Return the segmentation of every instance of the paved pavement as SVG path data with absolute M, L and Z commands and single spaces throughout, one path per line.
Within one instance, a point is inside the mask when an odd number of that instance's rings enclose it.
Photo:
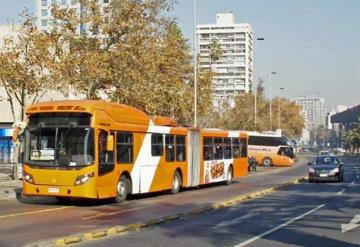
M 182 246 L 273 246 L 330 246 L 360 246 L 360 199 L 359 195 L 360 189 L 360 158 L 352 158 L 344 158 L 345 164 L 345 179 L 343 183 L 304 183 L 290 186 L 263 197 L 245 202 L 236 206 L 209 212 L 149 228 L 123 236 L 89 242 L 82 246 L 100 247 L 107 246 L 169 246 L 173 247 Z
M 122 204 L 114 204 L 107 201 L 93 202 L 95 201 L 78 201 L 65 205 L 59 205 L 57 201 L 53 198 L 31 198 L 17 197 L 17 199 L 0 200 L 1 205 L 0 210 L 0 246 L 20 246 L 48 239 L 52 239 L 111 226 L 124 225 L 140 222 L 188 211 L 196 207 L 205 206 L 217 202 L 223 201 L 240 195 L 270 187 L 290 181 L 305 175 L 307 169 L 306 160 L 302 160 L 299 164 L 291 168 L 271 168 L 269 169 L 261 168 L 262 172 L 258 175 L 254 175 L 237 179 L 231 186 L 209 186 L 198 189 L 190 189 L 175 195 L 170 195 L 166 193 L 159 193 L 140 196 L 136 196 L 132 199 Z

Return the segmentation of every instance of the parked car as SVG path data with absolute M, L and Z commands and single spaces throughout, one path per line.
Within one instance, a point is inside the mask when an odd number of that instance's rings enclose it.
M 340 182 L 343 181 L 343 164 L 336 156 L 332 155 L 321 155 L 323 156 L 318 156 L 314 159 L 312 163 L 308 163 L 308 165 L 312 166 L 309 168 L 309 175 L 308 179 L 311 184 L 311 182 L 320 181 L 336 181 Z

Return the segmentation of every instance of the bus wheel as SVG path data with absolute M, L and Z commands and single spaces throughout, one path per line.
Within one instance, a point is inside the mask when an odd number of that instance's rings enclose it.
M 272 165 L 272 159 L 268 157 L 265 157 L 262 162 L 262 164 L 266 167 L 271 167 Z
M 230 185 L 232 183 L 233 177 L 233 170 L 232 166 L 229 166 L 228 170 L 225 184 L 228 185 Z
M 130 185 L 130 181 L 125 176 L 121 176 L 117 184 L 117 194 L 115 198 L 115 200 L 117 203 L 121 203 L 121 202 L 125 201 L 129 193 Z
M 173 178 L 171 193 L 174 194 L 178 193 L 180 189 L 182 184 L 182 180 L 181 176 L 178 171 L 176 171 Z

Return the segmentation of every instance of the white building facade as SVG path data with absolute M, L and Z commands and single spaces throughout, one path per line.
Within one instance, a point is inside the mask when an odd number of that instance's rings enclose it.
M 56 5 L 60 8 L 65 8 L 72 9 L 75 13 L 79 14 L 79 15 L 84 13 L 85 12 L 82 6 L 79 1 L 80 0 L 36 0 L 36 14 L 38 31 L 39 30 L 47 32 L 51 29 L 52 22 L 53 24 L 55 20 L 51 13 L 52 8 Z M 80 26 L 79 26 L 77 31 L 80 32 L 87 32 L 87 26 L 88 25 L 84 24 Z M 110 2 L 110 0 L 98 0 L 102 7 L 103 7 L 107 6 Z
M 349 109 L 349 107 L 344 105 L 336 105 L 331 111 L 327 113 L 326 118 L 326 128 L 331 130 L 332 129 L 338 129 L 338 124 L 335 124 L 331 123 L 331 117 L 334 115 L 347 110 Z
M 300 106 L 301 106 L 303 114 L 305 120 L 305 125 L 308 130 L 312 130 L 315 129 L 320 126 L 325 126 L 325 99 L 320 97 L 311 97 L 301 96 L 303 97 L 299 97 L 294 101 Z
M 197 44 L 200 60 L 200 69 L 205 70 L 212 70 L 215 74 L 212 83 L 213 101 L 215 106 L 222 102 L 230 102 L 235 96 L 240 94 L 249 93 L 253 82 L 253 32 L 251 27 L 248 23 L 236 24 L 234 15 L 231 13 L 220 13 L 216 15 L 216 24 L 205 24 L 197 25 Z M 217 42 L 221 47 L 222 55 L 220 59 L 213 62 L 210 56 L 212 42 Z

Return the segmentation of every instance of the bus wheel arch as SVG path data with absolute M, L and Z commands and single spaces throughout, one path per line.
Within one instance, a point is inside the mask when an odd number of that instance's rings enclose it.
M 273 164 L 273 160 L 269 157 L 264 157 L 262 161 L 263 166 L 267 167 L 271 167 Z
M 129 194 L 130 195 L 132 191 L 132 186 L 130 174 L 126 173 L 128 172 L 123 172 L 125 173 L 122 173 L 118 180 L 116 188 L 116 192 L 115 201 L 118 203 L 120 203 L 126 200 Z
M 173 194 L 175 194 L 179 192 L 181 188 L 183 183 L 183 179 L 182 172 L 180 168 L 177 168 L 174 173 L 173 178 L 171 192 Z
M 225 183 L 226 185 L 230 185 L 232 182 L 234 175 L 234 171 L 233 164 L 230 164 L 227 171 L 226 175 L 226 179 Z

